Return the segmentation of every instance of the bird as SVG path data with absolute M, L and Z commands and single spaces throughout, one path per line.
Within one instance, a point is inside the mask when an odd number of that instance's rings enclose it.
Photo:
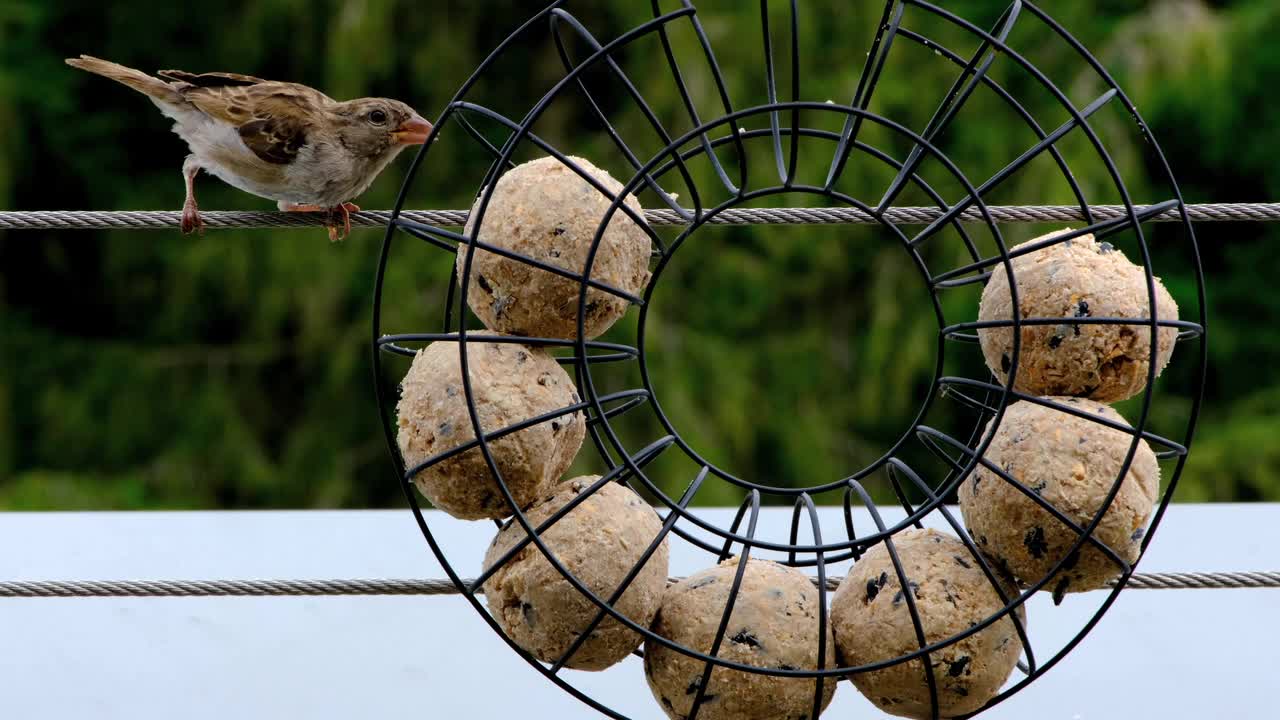
M 362 194 L 389 163 L 405 148 L 426 143 L 434 128 L 406 103 L 386 98 L 362 98 L 339 102 L 309 86 L 232 73 L 192 73 L 176 70 L 159 71 L 156 76 L 96 57 L 66 58 L 67 65 L 115 80 L 149 97 L 162 113 L 174 121 L 173 131 L 186 142 L 190 151 L 182 166 L 186 194 L 180 226 L 184 234 L 203 230 L 194 190 L 194 178 L 202 170 L 247 193 L 274 200 L 281 211 L 324 212 L 331 242 L 350 234 L 350 213 L 361 208 L 350 201 Z

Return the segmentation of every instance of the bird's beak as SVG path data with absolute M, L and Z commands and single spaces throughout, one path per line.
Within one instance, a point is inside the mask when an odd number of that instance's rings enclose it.
M 416 145 L 423 144 L 428 138 L 433 128 L 431 124 L 419 116 L 415 115 L 400 125 L 392 134 L 394 141 L 399 144 L 406 145 Z

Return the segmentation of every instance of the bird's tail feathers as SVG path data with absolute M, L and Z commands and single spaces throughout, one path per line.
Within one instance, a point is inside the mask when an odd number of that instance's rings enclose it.
M 103 76 L 121 83 L 158 101 L 173 102 L 180 102 L 184 99 L 169 83 L 138 70 L 87 55 L 82 55 L 78 58 L 68 58 L 65 62 L 70 66 Z

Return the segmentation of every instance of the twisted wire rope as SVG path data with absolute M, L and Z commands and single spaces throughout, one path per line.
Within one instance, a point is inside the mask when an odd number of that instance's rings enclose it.
M 385 595 L 453 595 L 460 591 L 446 579 L 324 579 L 318 580 L 92 580 L 0 581 L 0 598 L 107 597 L 320 596 Z M 740 208 L 725 210 L 710 221 L 714 224 L 732 225 L 839 224 L 930 224 L 947 212 L 935 207 L 898 207 L 886 209 L 881 219 L 856 208 Z M 179 227 L 182 213 L 174 211 L 0 211 L 0 230 L 48 230 L 169 229 Z M 1280 588 L 1280 571 L 1241 571 L 1233 572 L 1179 572 L 1134 574 L 1126 584 L 1131 589 L 1219 589 Z M 201 213 L 206 229 L 294 228 L 322 226 L 327 220 L 321 213 L 216 211 Z M 1196 222 L 1280 221 L 1280 203 L 1228 203 L 1185 205 L 1189 219 Z M 1078 205 L 989 206 L 990 216 L 998 223 L 1068 222 L 1086 219 Z M 401 212 L 402 219 L 442 226 L 465 226 L 467 210 L 425 210 Z M 361 211 L 351 214 L 352 227 L 385 227 L 391 220 L 391 211 Z M 645 210 L 646 220 L 653 225 L 683 225 L 688 221 L 670 209 Z M 1128 209 L 1120 205 L 1099 205 L 1090 207 L 1096 221 L 1127 217 Z M 956 218 L 963 223 L 985 222 L 977 208 L 970 208 Z M 1182 220 L 1176 207 L 1149 219 L 1154 222 L 1174 222 Z M 834 590 L 842 578 L 829 578 L 828 589 Z M 1139 214 L 1149 206 L 1135 206 Z
M 0 581 L 0 598 L 177 597 L 320 596 L 391 595 L 439 596 L 459 594 L 459 590 L 448 579 L 344 579 L 286 580 L 80 580 Z M 1257 589 L 1280 588 L 1280 571 L 1234 571 L 1230 572 L 1173 572 L 1134 574 L 1127 582 L 1127 589 L 1176 590 L 1203 589 Z M 834 591 L 843 578 L 833 577 L 827 580 L 827 589 Z M 469 586 L 472 580 L 463 580 L 463 584 Z
M 0 598 L 101 597 L 319 596 L 368 595 L 451 595 L 460 592 L 450 581 L 442 579 L 325 579 L 319 580 L 159 580 L 0 581 Z M 881 219 L 855 208 L 737 208 L 724 211 L 710 221 L 714 224 L 875 224 L 884 221 L 894 224 L 929 224 L 947 212 L 936 207 L 899 207 L 886 209 Z M 0 211 L 0 230 L 44 230 L 167 229 L 179 227 L 182 213 L 174 211 Z M 1126 585 L 1133 589 L 1217 589 L 1280 588 L 1280 571 L 1242 571 L 1238 572 L 1181 572 L 1134 574 Z M 201 214 L 206 229 L 290 228 L 313 227 L 326 223 L 323 213 L 213 211 Z M 1196 222 L 1280 221 L 1280 203 L 1186 204 L 1187 217 Z M 1068 222 L 1086 219 L 1078 205 L 989 206 L 991 217 L 998 223 Z M 440 226 L 464 226 L 469 212 L 465 210 L 428 210 L 401 212 L 403 219 Z M 362 211 L 350 214 L 353 227 L 384 227 L 391 221 L 391 211 Z M 646 210 L 646 220 L 653 225 L 682 225 L 688 221 L 671 209 Z M 1125 218 L 1129 210 L 1119 205 L 1090 206 L 1096 220 Z M 985 222 L 979 211 L 972 207 L 957 218 L 963 223 Z M 1176 222 L 1182 219 L 1176 208 L 1150 218 L 1154 222 Z M 834 589 L 842 578 L 829 578 L 828 589 Z M 1135 206 L 1139 214 L 1148 206 Z
M 56 211 L 0 211 L 0 230 L 41 230 L 168 229 L 180 227 L 181 213 L 176 211 Z M 876 224 L 882 221 L 858 208 L 734 208 L 720 213 L 709 222 L 723 225 Z M 206 229 L 293 228 L 319 226 L 327 221 L 324 213 L 212 211 L 200 214 Z M 1280 220 L 1280 203 L 1226 203 L 1185 205 L 1190 220 L 1197 222 L 1267 222 Z M 1083 221 L 1084 216 L 1079 205 L 1029 205 L 1025 206 L 990 206 L 988 210 L 996 223 L 1034 223 Z M 934 207 L 896 207 L 885 210 L 882 220 L 895 225 L 927 225 L 945 214 L 947 210 Z M 453 227 L 466 225 L 467 210 L 419 210 L 401 212 L 403 219 L 431 225 Z M 390 222 L 392 211 L 378 210 L 351 213 L 352 227 L 384 227 Z M 689 222 L 671 209 L 645 210 L 646 221 L 655 226 L 683 225 Z M 1123 205 L 1097 205 L 1090 208 L 1096 220 L 1122 219 L 1129 211 Z M 984 219 L 977 208 L 968 208 L 957 218 L 963 223 L 983 223 Z M 1151 218 L 1151 222 L 1178 222 L 1182 215 L 1174 208 Z M 1149 206 L 1134 206 L 1139 214 Z

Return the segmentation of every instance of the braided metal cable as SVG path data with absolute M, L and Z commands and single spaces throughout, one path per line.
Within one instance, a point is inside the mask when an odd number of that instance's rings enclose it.
M 1126 589 L 1227 589 L 1276 588 L 1280 587 L 1280 571 L 1238 571 L 1236 572 L 1180 572 L 1133 574 L 1126 585 Z
M 176 211 L 2 211 L 0 215 L 0 230 L 35 230 L 172 229 L 180 226 L 181 213 Z M 711 220 L 711 224 L 873 224 L 881 221 L 857 208 L 739 208 L 726 210 Z M 289 228 L 312 227 L 324 224 L 326 220 L 324 213 L 212 211 L 200 214 L 206 229 Z M 1264 222 L 1280 220 L 1280 203 L 1187 204 L 1186 209 L 1191 220 L 1198 222 L 1257 221 Z M 988 210 L 996 223 L 1081 222 L 1085 217 L 1078 206 L 990 206 Z M 894 225 L 921 225 L 931 223 L 945 213 L 937 207 L 898 207 L 885 210 L 883 220 Z M 464 225 L 469 213 L 465 210 L 424 210 L 402 212 L 403 219 L 436 226 L 455 227 Z M 361 211 L 350 214 L 353 227 L 385 227 L 391 219 L 391 211 Z M 688 222 L 672 209 L 646 210 L 646 218 L 651 225 L 682 225 Z M 1096 221 L 1124 218 L 1128 211 L 1121 205 L 1099 205 L 1090 207 Z M 975 208 L 960 213 L 959 220 L 966 223 L 982 223 L 985 219 Z M 1176 208 L 1149 219 L 1155 222 L 1177 222 L 1181 217 Z M 1140 213 L 1149 206 L 1135 206 L 1136 212 Z
M 20 581 L 0 582 L 0 598 L 117 597 L 306 596 L 394 595 L 454 595 L 460 591 L 447 579 L 323 579 L 319 580 L 184 580 L 130 581 L 105 580 L 95 581 Z M 1126 584 L 1129 589 L 1185 590 L 1190 589 L 1249 589 L 1280 588 L 1280 571 L 1239 571 L 1235 572 L 1181 572 L 1134 574 Z M 828 590 L 835 590 L 842 578 L 828 578 Z M 463 580 L 469 586 L 472 580 Z
M 438 595 L 453 594 L 458 592 L 449 580 L 365 579 L 329 579 L 325 580 L 182 580 L 132 581 L 107 580 L 97 581 L 46 581 L 0 582 L 0 597 L 191 597 L 236 596 L 405 595 Z

